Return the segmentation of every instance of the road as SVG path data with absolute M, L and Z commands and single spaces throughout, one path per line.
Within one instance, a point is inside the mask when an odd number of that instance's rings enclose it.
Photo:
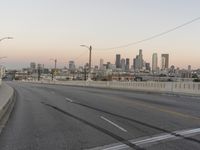
M 68 150 L 91 149 L 93 150 L 100 149 L 114 150 L 119 149 L 152 150 L 200 150 L 200 98 L 196 97 L 179 96 L 163 94 L 156 94 L 106 89 L 56 85 L 47 85 L 26 83 L 14 82 L 8 82 L 16 91 L 16 104 L 6 126 L 0 136 L 0 150 Z

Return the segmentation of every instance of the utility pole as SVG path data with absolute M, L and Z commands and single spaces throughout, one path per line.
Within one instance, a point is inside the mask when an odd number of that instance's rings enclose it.
M 91 61 L 92 57 L 91 59 L 92 55 L 92 46 L 81 45 L 79 46 L 85 47 L 89 49 L 89 68 L 88 79 L 90 82 L 91 78 Z
M 40 81 L 41 75 L 41 67 L 38 63 L 38 81 Z
M 89 71 L 88 78 L 90 81 L 91 77 L 91 58 L 92 46 L 90 46 L 89 49 Z
M 57 59 L 53 60 L 55 61 L 55 71 L 57 67 Z
M 55 59 L 51 58 L 50 60 L 54 61 L 54 70 L 53 68 L 51 72 L 52 76 L 52 81 L 54 79 L 54 75 L 56 71 L 57 65 L 57 59 Z

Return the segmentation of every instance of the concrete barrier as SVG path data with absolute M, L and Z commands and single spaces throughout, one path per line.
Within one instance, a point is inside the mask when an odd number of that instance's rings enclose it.
M 11 112 L 14 105 L 15 99 L 15 93 L 13 89 L 14 88 L 12 88 L 6 84 L 2 83 L 2 85 L 0 87 L 0 132 L 1 132 L 6 123 Z
M 109 81 L 25 81 L 28 82 L 39 83 L 50 84 L 69 85 L 77 86 L 96 87 L 105 88 L 120 89 L 124 89 L 136 91 L 141 91 L 150 92 L 163 93 L 178 94 L 185 95 L 200 96 L 200 83 L 188 82 L 127 82 Z

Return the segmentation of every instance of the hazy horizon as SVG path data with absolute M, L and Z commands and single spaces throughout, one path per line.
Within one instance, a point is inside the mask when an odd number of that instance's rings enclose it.
M 170 66 L 173 65 L 186 69 L 189 64 L 194 68 L 200 68 L 199 60 L 200 52 L 199 38 L 200 32 L 200 20 L 189 25 L 163 36 L 140 44 L 118 49 L 105 51 L 101 51 L 96 49 L 119 46 L 143 39 L 156 34 L 162 32 L 200 16 L 200 8 L 199 10 L 200 1 L 196 0 L 187 1 L 175 0 L 164 1 L 158 0 L 149 1 L 141 0 L 83 0 L 33 0 L 20 0 L 16 1 L 8 0 L 1 2 L 0 9 L 0 16 L 1 20 L 0 29 L 0 38 L 10 36 L 15 38 L 12 40 L 7 40 L 0 42 L 0 57 L 5 56 L 9 58 L 0 60 L 0 63 L 7 67 L 8 69 L 28 67 L 30 62 L 34 62 L 43 64 L 48 67 L 52 67 L 53 63 L 50 58 L 58 58 L 58 67 L 65 67 L 68 61 L 80 57 L 74 61 L 78 66 L 87 62 L 88 58 L 88 54 L 87 49 L 80 47 L 80 44 L 93 45 L 92 60 L 92 65 L 99 65 L 100 58 L 103 58 L 105 62 L 109 61 L 115 63 L 115 54 L 119 53 L 124 58 L 130 58 L 132 65 L 132 60 L 138 53 L 138 49 L 143 49 L 144 60 L 151 63 L 151 57 L 154 52 L 158 52 L 159 62 L 160 66 L 160 55 L 163 53 L 169 53 L 170 57 Z M 83 55 L 79 57 L 82 53 Z

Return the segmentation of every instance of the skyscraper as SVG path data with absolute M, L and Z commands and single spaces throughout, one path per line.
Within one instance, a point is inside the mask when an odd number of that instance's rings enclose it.
M 121 64 L 120 63 L 121 59 L 121 55 L 120 54 L 116 54 L 116 61 L 115 62 L 116 68 L 121 68 Z
M 161 62 L 162 60 L 161 64 L 161 68 L 164 70 L 169 68 L 169 54 L 162 54 L 161 57 Z
M 129 71 L 130 65 L 130 59 L 128 58 L 126 58 L 126 63 L 125 70 L 128 71 Z
M 146 62 L 145 64 L 145 68 L 148 72 L 149 71 L 151 70 L 150 65 L 151 64 Z
M 31 62 L 30 64 L 30 68 L 34 70 L 35 68 L 36 70 L 36 63 L 35 62 Z
M 188 65 L 188 71 L 191 71 L 192 70 L 191 65 Z
M 104 69 L 104 65 L 102 64 L 104 64 L 104 60 L 102 59 L 100 59 L 100 70 L 103 70 Z
M 121 60 L 121 65 L 122 71 L 125 71 L 126 63 L 125 64 L 125 59 L 123 57 Z
M 75 69 L 75 62 L 73 61 L 69 61 L 69 69 L 70 71 L 74 71 Z
M 152 71 L 155 72 L 157 71 L 158 65 L 158 60 L 157 53 L 153 53 L 152 58 Z
M 139 63 L 139 69 L 142 69 L 144 64 L 143 63 L 143 58 L 142 49 L 139 50 L 139 56 L 138 57 L 139 61 L 138 59 Z
M 136 55 L 136 57 L 133 61 L 134 70 L 139 71 L 143 69 L 144 63 L 142 51 L 142 49 L 139 50 L 139 55 Z

